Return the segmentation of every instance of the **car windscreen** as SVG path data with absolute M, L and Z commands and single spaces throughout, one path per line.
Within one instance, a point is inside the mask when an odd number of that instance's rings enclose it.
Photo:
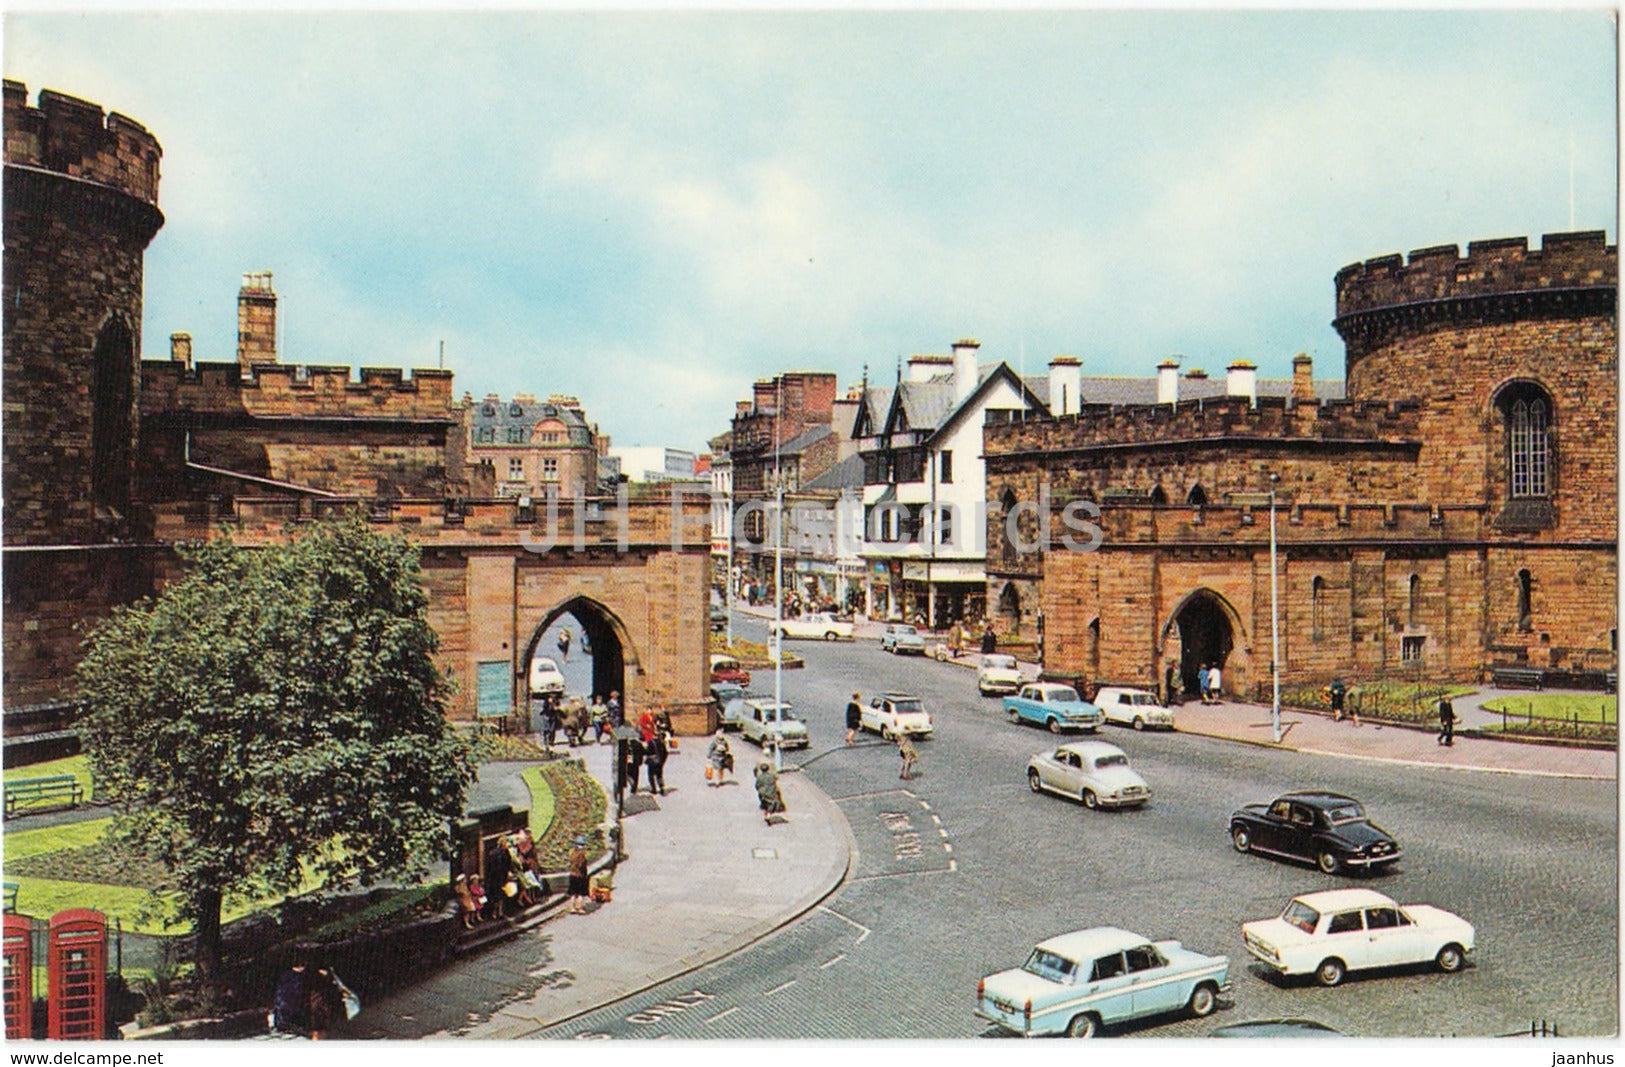
M 1080 702 L 1080 697 L 1076 690 L 1069 687 L 1057 687 L 1047 691 L 1047 700 L 1053 702 Z
M 1281 916 L 1282 920 L 1306 933 L 1313 933 L 1320 917 L 1320 913 L 1315 909 L 1300 900 L 1295 899 L 1287 905 Z
M 1116 767 L 1128 767 L 1128 761 L 1126 755 L 1108 755 L 1099 757 L 1095 761 L 1095 768 L 1102 769 Z
M 1017 664 L 1013 656 L 995 656 L 991 655 L 984 658 L 984 666 L 993 669 L 1015 669 Z
M 908 699 L 906 700 L 897 700 L 892 702 L 892 707 L 895 712 L 901 714 L 917 714 L 923 712 L 923 707 L 920 701 L 915 699 Z
M 912 626 L 899 626 L 895 632 L 901 635 L 913 635 L 917 634 L 917 630 Z
M 1022 970 L 1053 982 L 1062 983 L 1069 983 L 1073 981 L 1077 971 L 1077 962 L 1043 949 L 1035 949 L 1023 966 Z
M 1349 802 L 1326 808 L 1326 814 L 1332 825 L 1340 825 L 1352 822 L 1363 821 L 1366 817 L 1362 807 L 1357 803 Z
M 1130 703 L 1137 706 L 1154 706 L 1156 702 L 1154 697 L 1147 693 L 1130 694 Z

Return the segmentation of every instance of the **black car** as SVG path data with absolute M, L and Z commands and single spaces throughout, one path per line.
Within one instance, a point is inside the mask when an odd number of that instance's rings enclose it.
M 1353 798 L 1331 792 L 1307 790 L 1285 794 L 1268 804 L 1248 804 L 1230 817 L 1230 837 L 1238 852 L 1261 852 L 1316 864 L 1324 873 L 1333 874 L 1345 868 L 1372 869 L 1398 861 L 1402 851 L 1390 835 L 1367 819 L 1363 806 Z
M 727 629 L 729 618 L 727 610 L 719 605 L 712 605 L 709 614 L 709 624 L 711 633 L 721 632 Z

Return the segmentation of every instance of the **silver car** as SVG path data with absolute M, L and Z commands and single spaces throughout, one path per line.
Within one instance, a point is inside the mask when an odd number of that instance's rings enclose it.
M 1029 763 L 1027 773 L 1028 782 L 1033 793 L 1048 791 L 1079 799 L 1089 809 L 1135 807 L 1148 803 L 1152 793 L 1143 779 L 1130 768 L 1127 757 L 1121 749 L 1102 741 L 1078 741 L 1034 756 Z
M 789 703 L 776 703 L 771 700 L 747 700 L 741 718 L 741 732 L 743 737 L 765 748 L 771 745 L 781 748 L 804 748 L 810 744 L 806 726 L 794 713 Z
M 882 632 L 880 640 L 881 649 L 896 654 L 913 654 L 924 655 L 926 650 L 926 640 L 912 624 L 888 624 Z

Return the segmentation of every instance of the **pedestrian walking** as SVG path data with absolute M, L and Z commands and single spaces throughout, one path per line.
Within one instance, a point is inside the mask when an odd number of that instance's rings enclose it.
M 610 726 L 615 727 L 625 724 L 625 715 L 619 691 L 612 691 L 606 704 L 608 711 Z
M 849 745 L 853 744 L 856 733 L 861 725 L 861 712 L 860 693 L 854 692 L 851 699 L 846 707 L 845 716 L 847 731 L 845 739 L 845 743 Z
M 1210 703 L 1218 703 L 1222 698 L 1222 676 L 1221 667 L 1217 662 L 1210 666 L 1208 677 L 1208 684 L 1210 692 Z
M 591 725 L 595 733 L 594 742 L 602 743 L 610 733 L 610 714 L 607 706 L 599 696 L 595 694 L 589 712 Z
M 900 779 L 911 780 L 917 776 L 918 766 L 918 759 L 916 750 L 910 735 L 906 733 L 899 733 L 898 738 L 898 749 L 901 761 Z
M 541 709 L 540 722 L 542 736 L 545 748 L 551 749 L 554 745 L 559 725 L 558 705 L 559 699 L 559 694 L 550 693 L 543 696 Z
M 657 730 L 652 738 L 645 747 L 644 762 L 646 767 L 650 793 L 663 796 L 667 794 L 664 780 L 664 766 L 668 756 L 668 748 L 665 734 Z
M 772 816 L 786 811 L 779 786 L 777 775 L 770 762 L 763 760 L 756 765 L 754 778 L 760 808 L 768 825 L 772 825 Z
M 1165 670 L 1164 703 L 1166 707 L 1173 707 L 1178 706 L 1182 703 L 1181 694 L 1179 690 L 1179 677 L 1177 668 L 1173 665 L 1169 665 Z
M 1210 669 L 1205 663 L 1200 666 L 1197 677 L 1199 694 L 1203 704 L 1210 704 L 1210 690 L 1209 685 Z
M 1340 677 L 1335 677 L 1326 689 L 1334 721 L 1341 721 L 1344 716 L 1346 693 L 1346 687 Z
M 996 653 L 997 639 L 990 622 L 984 629 L 981 639 L 981 644 L 980 649 L 982 654 L 986 655 Z
M 569 876 L 567 890 L 570 901 L 569 911 L 573 914 L 585 914 L 589 891 L 587 841 L 586 836 L 577 836 L 569 858 Z
M 635 795 L 638 791 L 639 773 L 644 761 L 645 749 L 641 737 L 629 737 L 619 742 L 623 782 L 629 783 L 631 793 Z
M 708 785 L 712 787 L 722 786 L 726 770 L 732 766 L 733 757 L 723 729 L 718 728 L 708 748 L 706 774 Z
M 637 719 L 637 728 L 645 745 L 652 741 L 656 733 L 656 720 L 652 711 L 647 710 Z
M 948 647 L 950 658 L 957 659 L 962 653 L 965 640 L 965 631 L 962 623 L 956 620 L 948 632 Z
M 1446 746 L 1453 746 L 1453 740 L 1456 717 L 1452 704 L 1447 694 L 1440 696 L 1438 704 L 1438 712 L 1441 729 L 1437 739 L 1439 744 Z
M 556 643 L 563 659 L 567 662 L 572 639 L 570 630 L 567 628 L 562 628 L 557 636 Z

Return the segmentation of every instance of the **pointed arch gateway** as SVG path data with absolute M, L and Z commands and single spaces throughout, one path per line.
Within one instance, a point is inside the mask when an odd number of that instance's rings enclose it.
M 1176 667 L 1180 686 L 1186 696 L 1198 695 L 1198 672 L 1204 664 L 1218 664 L 1223 674 L 1223 688 L 1228 693 L 1247 693 L 1251 684 L 1251 665 L 1240 615 L 1225 597 L 1211 589 L 1200 586 L 1184 596 L 1170 614 L 1161 631 L 1162 673 L 1171 665 Z
M 593 663 L 592 692 L 598 694 L 620 693 L 628 700 L 641 700 L 641 685 L 638 680 L 642 673 L 636 649 L 622 620 L 605 605 L 587 596 L 575 595 L 553 607 L 532 630 L 520 668 L 521 675 L 528 677 L 530 664 L 536 656 L 555 656 L 552 647 L 539 647 L 544 635 L 565 615 L 573 616 L 579 624 L 589 646 Z

